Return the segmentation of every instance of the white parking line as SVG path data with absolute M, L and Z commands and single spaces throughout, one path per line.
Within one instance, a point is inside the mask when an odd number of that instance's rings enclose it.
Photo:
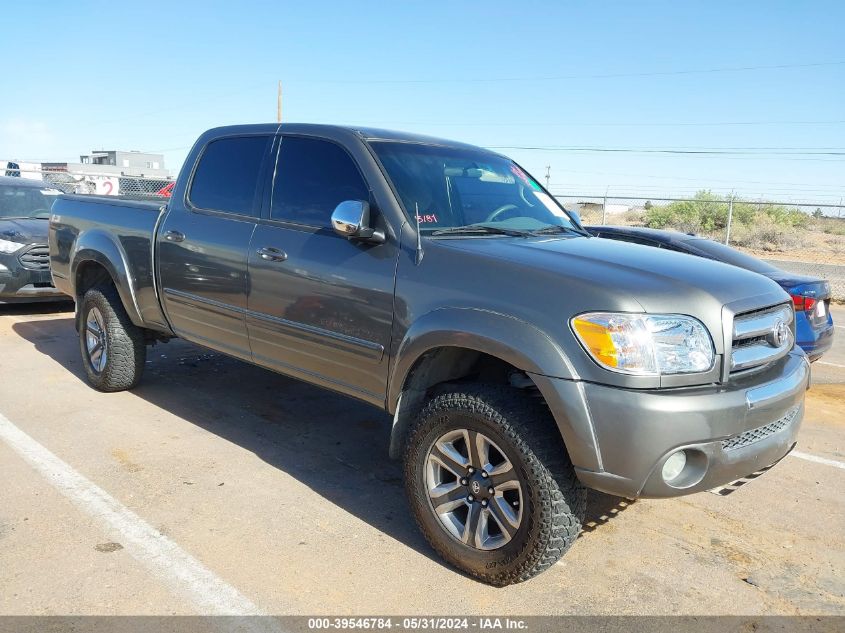
M 845 365 L 841 364 L 833 363 L 825 361 L 816 361 L 816 364 L 830 366 L 841 368 L 845 368 Z
M 0 414 L 0 438 L 16 452 L 62 494 L 83 511 L 105 524 L 107 528 L 119 534 L 119 541 L 129 553 L 178 593 L 190 601 L 201 615 L 261 615 L 261 610 L 247 598 L 208 569 L 199 561 L 99 487 L 86 478 Z M 265 618 L 249 618 L 238 625 L 260 631 L 278 631 L 274 622 Z
M 845 463 L 839 461 L 821 457 L 814 455 L 797 451 L 793 451 L 788 455 L 808 461 L 822 464 L 845 470 Z

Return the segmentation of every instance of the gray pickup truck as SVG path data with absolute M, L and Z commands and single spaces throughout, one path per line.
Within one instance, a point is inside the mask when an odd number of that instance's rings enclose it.
M 672 497 L 720 486 L 779 461 L 796 445 L 810 365 L 794 343 L 793 309 L 788 296 L 771 280 L 745 270 L 673 252 L 593 238 L 524 170 L 503 155 L 460 143 L 402 133 L 331 126 L 273 124 L 217 128 L 202 135 L 191 150 L 167 205 L 66 195 L 53 205 L 49 239 L 54 285 L 76 299 L 76 322 L 84 365 L 91 384 L 102 392 L 130 389 L 141 379 L 147 345 L 175 336 L 370 403 L 393 414 L 389 456 L 403 459 L 409 504 L 422 532 L 447 562 L 486 582 L 500 586 L 528 579 L 556 562 L 580 534 L 588 487 L 623 497 Z

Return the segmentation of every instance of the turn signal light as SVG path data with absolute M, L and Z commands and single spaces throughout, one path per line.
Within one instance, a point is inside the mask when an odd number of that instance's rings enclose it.
M 617 349 L 609 330 L 606 326 L 580 318 L 573 319 L 573 326 L 583 342 L 596 360 L 609 367 L 618 367 L 618 362 Z

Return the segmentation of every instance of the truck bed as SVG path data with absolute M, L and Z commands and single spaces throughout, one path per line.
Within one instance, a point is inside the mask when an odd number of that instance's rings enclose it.
M 133 200 L 110 196 L 78 195 L 63 195 L 54 203 L 49 238 L 51 246 L 51 267 L 55 285 L 68 294 L 73 294 L 73 278 L 79 271 L 70 269 L 70 261 L 86 261 L 85 251 L 90 251 L 90 262 L 102 265 L 108 269 L 112 262 L 124 262 L 123 270 L 108 270 L 123 282 L 117 288 L 127 295 L 123 300 L 135 310 L 128 309 L 131 318 L 136 325 L 165 331 L 169 329 L 161 309 L 156 290 L 153 254 L 155 232 L 164 207 L 160 202 Z M 101 257 L 106 253 L 112 254 L 108 259 Z

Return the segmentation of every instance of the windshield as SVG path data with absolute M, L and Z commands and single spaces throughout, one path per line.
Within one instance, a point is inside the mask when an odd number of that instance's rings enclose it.
M 703 255 L 717 260 L 729 264 L 759 273 L 769 273 L 777 271 L 777 269 L 756 258 L 752 257 L 723 244 L 710 240 L 701 238 L 690 240 L 685 240 L 687 244 L 695 249 L 700 251 Z
M 573 224 L 561 206 L 548 194 L 531 177 L 512 161 L 487 152 L 400 142 L 373 142 L 372 146 L 386 171 L 410 217 L 416 212 L 423 233 L 428 233 L 472 225 L 482 225 L 520 231 L 532 231 L 555 226 L 574 229 Z
M 0 218 L 28 218 L 49 219 L 52 203 L 60 192 L 52 189 L 13 185 L 0 185 Z

